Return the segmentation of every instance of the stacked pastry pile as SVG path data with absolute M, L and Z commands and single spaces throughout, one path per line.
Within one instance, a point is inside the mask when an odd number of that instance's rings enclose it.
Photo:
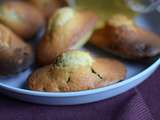
M 124 64 L 113 58 L 101 58 L 93 57 L 89 52 L 80 50 L 86 43 L 92 44 L 112 54 L 131 60 L 141 60 L 150 58 L 160 54 L 160 37 L 149 31 L 143 29 L 135 25 L 133 21 L 123 14 L 114 15 L 108 20 L 104 24 L 101 28 L 97 27 L 98 16 L 92 11 L 74 9 L 68 6 L 67 0 L 61 0 L 10 0 L 0 2 L 0 75 L 6 76 L 20 73 L 31 66 L 34 63 L 38 63 L 39 67 L 29 76 L 27 84 L 29 89 L 38 91 L 59 92 L 79 91 L 103 87 L 124 80 L 126 75 L 126 69 Z M 29 40 L 40 33 L 44 33 L 38 38 L 38 43 Z

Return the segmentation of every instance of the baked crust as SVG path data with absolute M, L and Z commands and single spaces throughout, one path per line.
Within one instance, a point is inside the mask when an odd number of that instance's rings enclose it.
M 15 33 L 23 38 L 27 39 L 32 37 L 45 29 L 45 21 L 41 13 L 33 6 L 32 5 L 22 1 L 5 1 L 0 4 L 0 22 L 12 29 Z
M 135 25 L 132 20 L 123 15 L 118 15 L 111 18 L 102 29 L 96 30 L 91 38 L 91 40 L 90 42 L 96 46 L 107 51 L 111 52 L 123 57 L 131 59 L 135 59 L 147 58 L 155 56 L 159 54 L 160 52 L 160 37 L 157 35 L 151 32 L 145 30 Z
M 34 54 L 32 49 L 30 45 L 26 43 L 20 38 L 16 35 L 8 28 L 1 24 L 0 25 L 0 74 L 6 74 L 8 75 L 17 73 L 22 71 L 30 66 L 33 62 L 34 58 Z
M 96 59 L 92 61 L 89 56 L 85 53 L 81 51 L 69 51 L 64 53 L 63 54 L 63 55 L 54 62 L 54 64 L 43 67 L 39 69 L 32 73 L 28 80 L 28 85 L 29 89 L 37 91 L 54 92 L 65 92 L 86 90 L 93 89 L 106 86 L 117 82 L 124 79 L 126 74 L 126 69 L 124 65 L 120 62 L 114 59 L 108 58 L 96 58 Z
M 48 30 L 45 36 L 42 40 L 38 45 L 37 50 L 37 60 L 39 65 L 46 65 L 51 64 L 56 57 L 63 52 L 70 49 L 77 49 L 81 47 L 86 43 L 90 36 L 96 24 L 97 18 L 97 17 L 93 12 L 87 11 L 76 11 L 68 7 L 60 9 L 51 19 L 48 28 Z
M 30 2 L 40 10 L 43 15 L 46 19 L 47 20 L 51 17 L 52 13 L 53 15 L 57 9 L 67 6 L 68 4 L 66 0 L 27 0 Z

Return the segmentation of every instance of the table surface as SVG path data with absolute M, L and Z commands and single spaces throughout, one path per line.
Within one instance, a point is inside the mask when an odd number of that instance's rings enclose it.
M 160 103 L 159 105 L 160 97 L 160 91 L 159 93 L 160 85 L 160 67 L 150 78 L 140 85 L 133 89 L 127 92 L 113 98 L 94 103 L 82 105 L 72 106 L 50 106 L 34 104 L 29 103 L 20 101 L 10 98 L 7 97 L 3 95 L 0 95 L 0 120 L 41 120 L 39 119 L 46 120 L 64 120 L 68 119 L 81 120 L 81 119 L 85 120 L 89 120 L 93 119 L 98 120 L 112 120 L 114 115 L 116 115 L 118 110 L 120 110 L 123 106 L 121 103 L 127 99 L 132 99 L 132 97 L 138 89 L 139 92 L 143 97 L 145 103 L 149 109 L 150 112 L 154 120 L 159 120 L 160 116 Z M 116 109 L 112 109 L 113 107 L 117 107 Z

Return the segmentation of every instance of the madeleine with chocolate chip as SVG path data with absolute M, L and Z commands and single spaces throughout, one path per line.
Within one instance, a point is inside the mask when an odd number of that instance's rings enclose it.
M 37 91 L 52 92 L 69 92 L 93 89 L 106 86 L 117 82 L 124 79 L 126 74 L 126 69 L 124 65 L 120 62 L 114 59 L 108 58 L 93 58 L 89 53 L 81 51 L 73 50 L 72 51 L 68 51 L 63 53 L 58 56 L 52 64 L 38 69 L 32 73 L 28 80 L 28 85 L 29 89 Z

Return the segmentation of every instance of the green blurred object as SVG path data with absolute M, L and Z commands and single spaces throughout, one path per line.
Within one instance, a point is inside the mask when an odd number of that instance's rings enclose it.
M 112 15 L 117 14 L 124 14 L 132 18 L 133 17 L 136 15 L 137 15 L 137 13 L 131 10 L 128 6 L 124 0 L 97 0 L 99 1 L 95 0 L 76 0 L 75 4 L 75 8 L 80 9 L 84 9 L 93 10 L 98 14 L 101 19 L 101 21 L 104 21 L 111 17 Z

